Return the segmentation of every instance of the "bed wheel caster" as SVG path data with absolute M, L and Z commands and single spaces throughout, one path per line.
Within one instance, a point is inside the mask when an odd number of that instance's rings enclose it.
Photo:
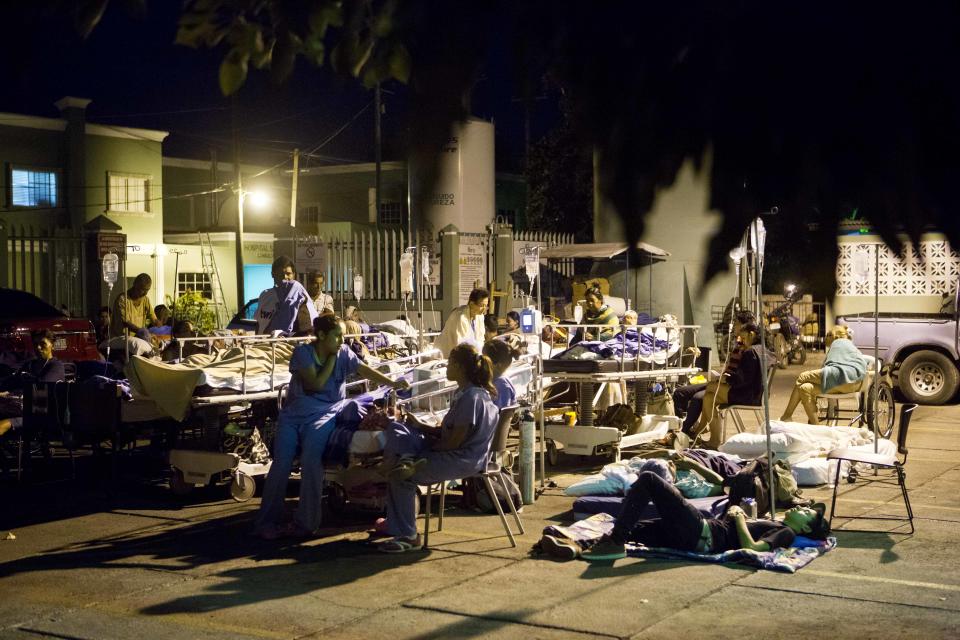
M 233 499 L 238 502 L 246 502 L 254 496 L 256 489 L 256 483 L 254 478 L 242 472 L 237 471 L 234 475 L 230 487 L 230 494 Z
M 855 470 L 851 470 L 848 474 L 846 479 L 848 483 L 852 484 L 856 482 L 858 475 L 857 471 Z
M 555 443 L 551 439 L 547 443 L 546 453 L 547 463 L 552 467 L 558 466 L 560 458 L 560 452 Z
M 169 481 L 170 488 L 173 494 L 179 496 L 184 496 L 189 494 L 193 490 L 193 485 L 186 483 L 184 479 L 182 471 L 178 469 L 173 469 Z

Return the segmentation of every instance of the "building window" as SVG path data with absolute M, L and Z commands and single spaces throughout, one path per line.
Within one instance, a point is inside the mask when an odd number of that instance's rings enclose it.
M 298 223 L 311 224 L 318 224 L 320 221 L 320 209 L 319 205 L 309 205 L 300 207 L 298 218 Z
M 128 174 L 108 173 L 108 211 L 129 212 L 147 212 L 151 210 L 149 198 L 150 186 L 150 180 L 147 176 Z
M 50 208 L 58 206 L 58 172 L 53 170 L 21 168 L 13 167 L 11 171 L 10 179 L 11 191 L 11 202 L 12 206 L 29 207 L 45 207 Z
M 403 204 L 400 202 L 381 202 L 380 206 L 379 223 L 383 225 L 401 226 L 403 223 Z
M 496 216 L 497 222 L 509 224 L 515 227 L 516 225 L 516 211 L 513 209 L 497 209 L 497 214 Z
M 178 272 L 177 291 L 177 297 L 181 296 L 190 291 L 200 292 L 202 296 L 206 299 L 212 300 L 212 289 L 209 277 L 206 273 L 200 272 Z

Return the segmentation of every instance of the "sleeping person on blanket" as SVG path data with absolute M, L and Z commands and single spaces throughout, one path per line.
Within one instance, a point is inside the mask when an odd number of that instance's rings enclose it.
M 786 511 L 782 520 L 749 519 L 740 507 L 731 506 L 722 517 L 706 518 L 671 484 L 653 472 L 644 470 L 628 492 L 611 533 L 603 536 L 585 551 L 573 540 L 547 535 L 540 542 L 546 552 L 557 557 L 568 559 L 579 557 L 589 561 L 610 561 L 626 557 L 625 543 L 636 542 L 649 547 L 662 547 L 706 554 L 716 554 L 731 550 L 744 549 L 760 552 L 792 546 L 797 535 L 820 540 L 826 539 L 830 527 L 824 518 L 825 505 L 821 503 L 808 507 L 795 507 Z M 654 520 L 641 520 L 640 516 L 649 501 L 653 502 L 661 518 Z

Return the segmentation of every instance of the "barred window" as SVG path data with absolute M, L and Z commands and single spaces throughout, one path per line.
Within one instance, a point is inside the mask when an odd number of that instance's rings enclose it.
M 177 291 L 178 297 L 190 291 L 200 292 L 204 298 L 212 300 L 212 289 L 209 277 L 206 273 L 200 272 L 178 272 Z
M 382 225 L 402 226 L 403 222 L 403 204 L 400 202 L 381 202 L 380 206 L 379 223 Z
M 10 201 L 13 206 L 32 207 L 58 207 L 58 172 L 54 170 L 20 168 L 14 167 L 11 171 L 10 179 L 11 189 L 11 197 Z
M 149 198 L 150 190 L 150 181 L 147 176 L 115 173 L 110 172 L 108 176 L 108 210 L 123 212 L 147 212 L 151 210 Z
M 320 222 L 320 209 L 319 205 L 308 205 L 300 207 L 298 217 L 298 222 L 301 222 L 305 224 L 316 224 Z

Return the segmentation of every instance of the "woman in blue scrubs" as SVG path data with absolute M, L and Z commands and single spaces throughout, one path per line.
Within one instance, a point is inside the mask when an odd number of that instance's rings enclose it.
M 487 342 L 483 348 L 483 355 L 490 358 L 493 368 L 493 384 L 497 392 L 495 403 L 499 409 L 516 404 L 517 392 L 512 382 L 504 374 L 511 365 L 516 355 L 513 349 L 506 342 L 495 339 Z
M 486 462 L 500 411 L 492 401 L 496 394 L 493 385 L 492 363 L 488 357 L 481 355 L 473 345 L 464 343 L 454 347 L 449 356 L 446 378 L 457 383 L 458 388 L 452 399 L 451 407 L 438 428 L 425 425 L 409 416 L 406 424 L 396 424 L 386 432 L 385 460 L 393 466 L 387 474 L 389 480 L 386 527 L 392 538 L 377 546 L 382 552 L 401 553 L 422 548 L 422 543 L 416 527 L 417 487 L 470 476 L 482 469 Z
M 362 363 L 352 351 L 343 344 L 344 325 L 340 318 L 330 313 L 317 317 L 314 322 L 315 342 L 298 346 L 293 353 L 289 367 L 292 376 L 284 406 L 280 413 L 271 467 L 267 477 L 254 532 L 265 540 L 286 537 L 310 537 L 320 525 L 323 481 L 322 458 L 327 441 L 335 425 L 335 418 L 346 398 L 346 378 L 353 373 L 379 384 L 401 389 L 409 385 L 403 380 L 393 381 Z M 279 527 L 283 513 L 287 482 L 298 446 L 301 450 L 301 476 L 299 505 L 293 522 Z

